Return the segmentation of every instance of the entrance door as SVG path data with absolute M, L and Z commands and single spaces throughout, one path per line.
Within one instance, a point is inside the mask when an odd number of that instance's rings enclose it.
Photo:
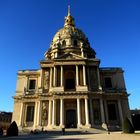
M 76 123 L 77 125 L 76 118 L 76 110 L 72 109 L 68 110 L 66 112 L 66 128 L 76 128 Z

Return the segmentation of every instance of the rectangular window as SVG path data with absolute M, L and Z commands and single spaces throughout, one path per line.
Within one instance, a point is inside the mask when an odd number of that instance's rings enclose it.
M 112 88 L 112 84 L 111 77 L 105 77 L 104 81 L 105 79 L 105 87 L 108 88 Z
M 27 107 L 26 118 L 26 122 L 33 122 L 34 118 L 34 106 L 29 106 Z
M 101 124 L 101 116 L 100 107 L 100 103 L 98 99 L 94 99 L 96 100 L 93 100 L 93 109 L 94 119 L 94 123 L 97 125 Z
M 118 119 L 117 118 L 116 107 L 114 103 L 110 103 L 109 105 L 108 103 L 108 116 L 110 121 L 114 121 Z
M 36 85 L 36 80 L 30 80 L 29 83 L 29 90 L 34 90 Z

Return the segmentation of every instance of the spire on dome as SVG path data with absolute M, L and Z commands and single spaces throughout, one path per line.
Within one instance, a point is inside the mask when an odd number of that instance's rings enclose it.
M 70 5 L 68 5 L 68 14 L 65 18 L 65 22 L 64 24 L 65 28 L 67 26 L 75 26 L 74 22 L 74 18 L 71 16 L 70 9 Z

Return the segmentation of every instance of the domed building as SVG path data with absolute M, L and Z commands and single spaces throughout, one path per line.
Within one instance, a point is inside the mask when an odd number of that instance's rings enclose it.
M 128 95 L 126 90 L 123 72 L 122 68 L 116 67 L 109 67 L 103 68 L 99 67 L 100 63 L 100 60 L 96 58 L 96 52 L 91 47 L 87 37 L 81 30 L 76 27 L 74 20 L 70 13 L 70 6 L 68 9 L 68 14 L 65 18 L 64 26 L 62 29 L 58 30 L 51 42 L 50 47 L 45 53 L 45 59 L 40 62 L 40 70 L 22 70 L 18 71 L 18 77 L 17 81 L 16 94 L 13 98 L 14 98 L 14 108 L 12 120 L 16 122 L 20 130 L 27 130 L 42 129 L 46 130 L 50 129 L 69 128 L 78 128 L 82 129 L 86 128 L 106 128 L 107 126 L 111 129 L 115 130 L 117 129 L 121 129 L 122 123 L 125 117 L 130 118 L 130 114 L 128 102 Z

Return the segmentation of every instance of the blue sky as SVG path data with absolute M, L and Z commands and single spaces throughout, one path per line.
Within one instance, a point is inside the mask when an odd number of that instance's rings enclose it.
M 124 69 L 125 73 L 124 73 L 127 90 L 127 92 L 131 94 L 129 98 L 130 109 L 140 108 L 140 75 L 139 77 L 140 69 L 140 1 L 138 0 L 68 0 L 46 0 L 0 0 L 0 69 L 0 110 L 9 111 L 13 111 L 13 101 L 12 96 L 15 95 L 17 75 L 17 71 L 23 69 L 40 69 L 39 62 L 40 60 L 44 59 L 44 54 L 46 50 L 48 50 L 51 41 L 53 37 L 57 30 L 63 27 L 64 22 L 64 18 L 67 14 L 68 2 L 71 6 L 71 14 L 75 19 L 76 26 L 84 31 L 90 42 L 92 47 L 94 48 L 97 54 L 96 57 L 102 60 L 100 66 L 109 67 L 121 67 Z

